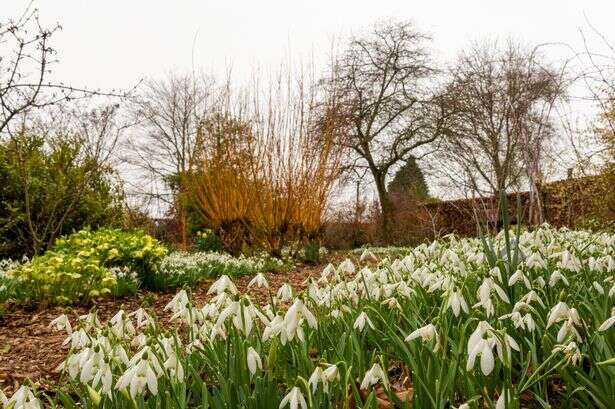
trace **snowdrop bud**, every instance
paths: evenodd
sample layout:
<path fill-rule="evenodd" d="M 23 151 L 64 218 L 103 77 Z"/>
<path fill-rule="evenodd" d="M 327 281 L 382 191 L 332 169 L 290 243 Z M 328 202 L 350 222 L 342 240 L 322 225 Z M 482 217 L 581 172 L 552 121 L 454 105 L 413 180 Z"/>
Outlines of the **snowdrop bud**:
<path fill-rule="evenodd" d="M 249 347 L 247 353 L 247 362 L 248 368 L 252 376 L 256 373 L 257 369 L 262 371 L 262 362 L 260 357 L 257 352 L 253 347 Z"/>
<path fill-rule="evenodd" d="M 598 331 L 602 332 L 607 330 L 615 324 L 615 308 L 613 308 L 612 313 L 611 311 L 612 316 L 602 323 L 603 324 L 599 327 Z"/>

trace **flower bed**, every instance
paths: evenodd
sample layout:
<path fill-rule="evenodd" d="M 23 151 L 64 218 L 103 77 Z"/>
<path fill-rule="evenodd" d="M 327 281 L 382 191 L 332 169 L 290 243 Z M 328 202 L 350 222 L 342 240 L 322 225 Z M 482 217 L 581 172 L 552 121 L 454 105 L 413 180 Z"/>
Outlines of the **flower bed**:
<path fill-rule="evenodd" d="M 66 331 L 71 351 L 62 367 L 71 381 L 58 398 L 66 408 L 80 402 L 85 407 L 164 407 L 267 408 L 386 407 L 411 405 L 418 408 L 494 408 L 544 407 L 615 408 L 615 313 L 612 309 L 615 292 L 615 235 L 553 229 L 546 226 L 517 238 L 502 234 L 491 240 L 449 238 L 413 249 L 409 255 L 388 262 L 366 255 L 366 265 L 356 265 L 348 260 L 335 267 L 327 267 L 318 281 L 312 281 L 306 291 L 295 296 L 287 285 L 272 293 L 269 305 L 254 305 L 248 297 L 239 293 L 229 277 L 224 275 L 209 288 L 213 298 L 204 305 L 194 305 L 184 290 L 179 292 L 167 306 L 181 331 L 163 330 L 159 322 L 142 311 L 120 312 L 106 323 L 100 323 L 94 312 L 71 324 L 64 315 L 52 322 L 58 330 Z M 268 285 L 262 276 L 256 276 L 251 285 Z"/>

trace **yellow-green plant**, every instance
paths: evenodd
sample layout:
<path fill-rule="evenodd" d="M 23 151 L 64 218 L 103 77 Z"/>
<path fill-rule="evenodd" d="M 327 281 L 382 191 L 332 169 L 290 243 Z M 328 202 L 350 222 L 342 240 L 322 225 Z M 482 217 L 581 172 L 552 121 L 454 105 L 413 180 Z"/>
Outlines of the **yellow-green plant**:
<path fill-rule="evenodd" d="M 114 229 L 102 229 L 95 232 L 84 230 L 58 239 L 51 250 L 9 271 L 8 275 L 19 283 L 20 291 L 13 292 L 16 302 L 28 304 L 68 304 L 80 302 L 85 303 L 102 296 L 112 294 L 116 296 L 136 291 L 140 282 L 147 284 L 149 275 L 156 269 L 159 262 L 166 253 L 166 248 L 153 238 L 140 231 L 127 232 Z"/>

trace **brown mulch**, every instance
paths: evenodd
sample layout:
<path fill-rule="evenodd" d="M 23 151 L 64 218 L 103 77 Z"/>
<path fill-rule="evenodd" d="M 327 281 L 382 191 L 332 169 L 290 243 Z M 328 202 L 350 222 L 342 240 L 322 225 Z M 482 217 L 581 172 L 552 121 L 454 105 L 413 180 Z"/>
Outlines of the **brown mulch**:
<path fill-rule="evenodd" d="M 51 307 L 43 310 L 34 310 L 18 309 L 0 317 L 0 388 L 6 392 L 13 390 L 26 379 L 45 385 L 55 381 L 60 375 L 54 370 L 66 358 L 67 348 L 62 346 L 66 333 L 49 328 L 49 322 L 64 312 L 72 320 L 78 315 L 86 314 L 92 307 Z M 121 308 L 128 312 L 144 307 L 148 312 L 164 321 L 168 320 L 169 314 L 163 311 L 164 307 L 176 293 L 176 291 L 164 293 L 159 292 L 139 291 L 136 295 L 124 298 L 101 300 L 94 305 L 102 322 L 111 317 Z M 320 273 L 322 266 L 298 266 L 287 272 L 266 274 L 271 289 L 274 293 L 284 283 L 289 283 L 295 292 L 304 287 L 304 281 L 309 277 Z M 250 294 L 254 301 L 263 304 L 269 303 L 269 294 L 266 289 L 252 288 L 248 290 L 247 286 L 252 277 L 251 275 L 233 279 L 239 290 Z M 207 280 L 192 288 L 192 298 L 198 306 L 204 304 L 211 296 L 205 294 L 213 280 Z"/>

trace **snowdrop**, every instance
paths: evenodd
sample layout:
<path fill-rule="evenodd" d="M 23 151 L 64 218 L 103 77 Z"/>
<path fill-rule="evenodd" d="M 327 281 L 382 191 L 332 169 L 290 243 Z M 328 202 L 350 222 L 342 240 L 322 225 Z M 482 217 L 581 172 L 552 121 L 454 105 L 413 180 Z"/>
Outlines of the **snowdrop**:
<path fill-rule="evenodd" d="M 278 298 L 283 301 L 288 301 L 292 300 L 293 294 L 292 288 L 288 283 L 284 283 L 278 290 L 277 295 Z"/>
<path fill-rule="evenodd" d="M 237 289 L 235 285 L 230 278 L 226 275 L 222 275 L 221 277 L 212 284 L 207 293 L 208 294 L 215 294 L 219 295 L 225 292 L 229 292 L 231 294 L 237 294 Z"/>
<path fill-rule="evenodd" d="M 452 291 L 448 297 L 446 307 L 451 309 L 455 317 L 459 317 L 462 310 L 467 314 L 469 311 L 468 306 L 461 292 L 459 291 Z"/>
<path fill-rule="evenodd" d="M 559 270 L 555 270 L 550 276 L 549 281 L 549 285 L 550 287 L 554 287 L 559 281 L 561 281 L 568 287 L 569 283 L 567 279 Z"/>
<path fill-rule="evenodd" d="M 68 318 L 65 314 L 62 314 L 50 322 L 49 327 L 52 327 L 59 331 L 65 331 L 69 334 L 73 333 L 72 332 L 72 328 L 70 322 Z"/>
<path fill-rule="evenodd" d="M 420 337 L 422 340 L 424 342 L 432 340 L 437 337 L 437 333 L 436 328 L 433 324 L 429 324 L 417 329 L 408 335 L 405 339 L 406 342 L 411 341 L 415 339 Z"/>
<path fill-rule="evenodd" d="M 285 395 L 280 404 L 279 409 L 286 407 L 288 405 L 290 409 L 296 409 L 300 408 L 303 409 L 307 409 L 307 403 L 304 397 L 299 388 L 295 386 L 290 391 L 287 395 Z"/>
<path fill-rule="evenodd" d="M 247 351 L 247 363 L 251 376 L 255 375 L 256 371 L 258 370 L 262 370 L 262 362 L 260 357 L 256 350 L 252 347 L 249 347 Z"/>
<path fill-rule="evenodd" d="M 0 399 L 2 402 L 4 408 L 19 409 L 41 409 L 42 407 L 41 402 L 35 396 L 31 389 L 23 385 L 11 396 L 10 400 L 0 389 Z"/>
<path fill-rule="evenodd" d="M 606 331 L 610 328 L 615 324 L 615 308 L 613 308 L 611 312 L 611 316 L 607 320 L 602 323 L 598 329 L 598 331 L 602 332 Z"/>
<path fill-rule="evenodd" d="M 377 262 L 377 258 L 376 257 L 369 249 L 365 249 L 362 253 L 360 257 L 360 262 L 362 263 L 367 261 L 376 262 Z"/>
<path fill-rule="evenodd" d="M 518 282 L 523 282 L 523 283 L 528 290 L 531 290 L 531 285 L 530 281 L 521 270 L 517 270 L 514 274 L 510 276 L 508 283 L 509 286 L 513 286 Z"/>
<path fill-rule="evenodd" d="M 258 273 L 248 284 L 248 288 L 255 286 L 263 288 L 269 288 L 269 286 L 268 282 L 266 278 L 263 273 Z"/>
<path fill-rule="evenodd" d="M 582 361 L 582 356 L 580 352 L 576 343 L 573 341 L 565 345 L 556 345 L 553 350 L 554 353 L 559 352 L 563 353 L 566 356 L 568 364 L 577 365 Z"/>
<path fill-rule="evenodd" d="M 353 328 L 356 329 L 361 332 L 365 328 L 366 324 L 372 329 L 374 329 L 374 325 L 373 324 L 366 313 L 362 311 L 356 319 L 353 325 Z"/>
<path fill-rule="evenodd" d="M 355 266 L 350 259 L 347 258 L 339 265 L 337 271 L 340 273 L 350 274 L 354 274 L 356 270 Z"/>
<path fill-rule="evenodd" d="M 386 377 L 384 371 L 378 363 L 374 363 L 372 367 L 367 371 L 361 383 L 360 388 L 364 390 L 373 385 L 381 381 L 386 385 Z"/>

